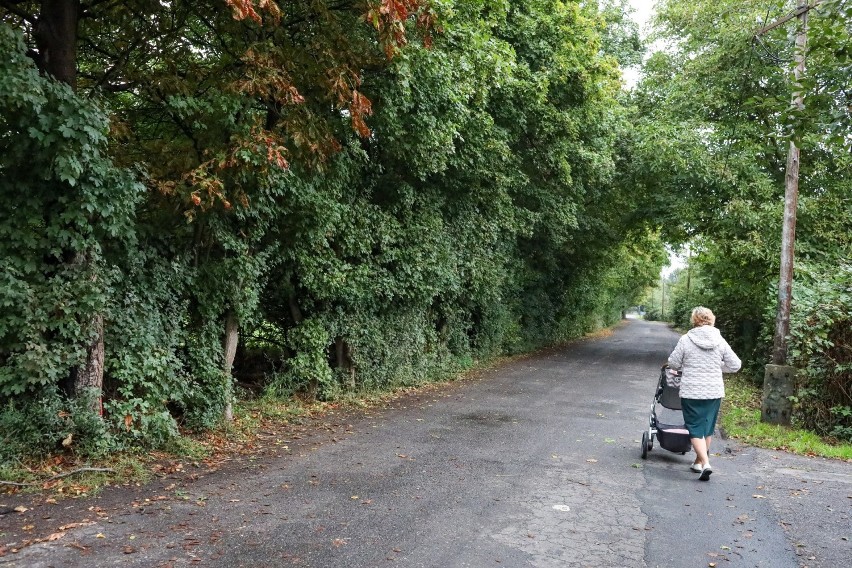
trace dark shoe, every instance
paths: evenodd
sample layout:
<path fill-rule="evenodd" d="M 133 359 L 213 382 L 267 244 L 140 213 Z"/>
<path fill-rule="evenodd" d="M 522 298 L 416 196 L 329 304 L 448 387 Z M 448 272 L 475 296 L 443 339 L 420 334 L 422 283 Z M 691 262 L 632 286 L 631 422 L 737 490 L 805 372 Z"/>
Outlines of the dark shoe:
<path fill-rule="evenodd" d="M 704 481 L 708 481 L 712 473 L 712 469 L 710 465 L 708 464 L 703 467 L 703 468 L 699 477 L 699 480 Z"/>

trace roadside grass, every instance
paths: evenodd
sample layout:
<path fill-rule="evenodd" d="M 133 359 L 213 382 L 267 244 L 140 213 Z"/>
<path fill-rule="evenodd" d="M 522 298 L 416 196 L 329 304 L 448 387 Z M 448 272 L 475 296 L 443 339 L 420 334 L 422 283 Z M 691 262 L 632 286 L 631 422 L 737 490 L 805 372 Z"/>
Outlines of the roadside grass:
<path fill-rule="evenodd" d="M 477 377 L 478 373 L 529 354 L 512 357 L 500 357 L 485 361 L 471 361 L 469 369 L 447 374 L 416 385 L 402 385 L 386 390 L 361 389 L 342 394 L 334 402 L 312 401 L 291 393 L 258 396 L 244 390 L 239 391 L 234 407 L 234 420 L 207 431 L 199 433 L 184 431 L 161 447 L 146 451 L 116 451 L 103 458 L 79 458 L 72 451 L 40 459 L 0 462 L 0 494 L 39 494 L 50 499 L 82 497 L 95 495 L 108 486 L 143 485 L 158 475 L 192 471 L 203 466 L 216 467 L 236 455 L 249 456 L 263 449 L 260 439 L 289 428 L 304 429 L 306 418 L 319 417 L 336 412 L 382 407 L 407 394 L 431 391 L 451 382 Z M 111 471 L 92 471 L 96 469 L 107 469 Z"/>
<path fill-rule="evenodd" d="M 235 401 L 234 420 L 202 433 L 184 432 L 155 450 L 117 451 L 100 458 L 81 458 L 70 452 L 50 456 L 45 458 L 8 461 L 0 461 L 0 494 L 38 494 L 49 499 L 77 498 L 97 495 L 107 486 L 139 486 L 149 482 L 157 475 L 191 472 L 203 466 L 216 467 L 236 455 L 250 455 L 261 448 L 259 438 L 266 434 L 302 424 L 304 418 L 321 416 L 334 411 L 382 405 L 405 393 L 435 385 L 429 382 L 421 387 L 382 392 L 351 393 L 334 402 L 315 402 L 302 400 L 297 397 L 245 396 Z"/>
<path fill-rule="evenodd" d="M 128 453 L 115 454 L 103 459 L 77 462 L 72 458 L 57 455 L 41 461 L 6 463 L 0 465 L 0 490 L 9 493 L 40 494 L 49 495 L 53 498 L 73 498 L 97 495 L 105 487 L 111 485 L 142 485 L 152 478 L 151 470 L 146 465 L 148 459 L 140 454 Z"/>
<path fill-rule="evenodd" d="M 157 450 L 148 452 L 131 451 L 114 453 L 102 459 L 79 461 L 72 455 L 57 455 L 40 461 L 0 463 L 0 480 L 14 480 L 7 485 L 0 481 L 0 492 L 51 494 L 55 497 L 81 497 L 95 495 L 106 486 L 142 485 L 164 470 L 181 470 L 185 465 L 199 467 L 201 463 L 215 464 L 230 455 L 251 453 L 261 432 L 273 431 L 294 423 L 299 424 L 302 418 L 323 415 L 329 412 L 382 406 L 405 394 L 439 388 L 444 384 L 477 376 L 483 371 L 531 356 L 533 352 L 511 356 L 496 357 L 486 361 L 467 361 L 466 369 L 414 386 L 399 386 L 386 391 L 361 390 L 343 394 L 335 402 L 311 402 L 292 396 L 253 396 L 248 392 L 241 392 L 234 410 L 234 421 L 201 434 L 184 433 Z M 740 374 L 726 378 L 727 392 L 720 424 L 728 436 L 758 447 L 784 450 L 806 455 L 852 460 L 852 445 L 824 439 L 809 431 L 760 423 L 760 390 L 747 376 Z M 612 333 L 612 329 L 604 329 L 585 338 L 604 337 Z"/>
<path fill-rule="evenodd" d="M 847 460 L 852 460 L 852 444 L 823 438 L 812 432 L 800 429 L 763 423 L 760 420 L 761 390 L 744 375 L 734 375 L 726 378 L 726 394 L 721 415 L 721 425 L 727 436 L 757 447 L 782 450 L 804 455 Z"/>

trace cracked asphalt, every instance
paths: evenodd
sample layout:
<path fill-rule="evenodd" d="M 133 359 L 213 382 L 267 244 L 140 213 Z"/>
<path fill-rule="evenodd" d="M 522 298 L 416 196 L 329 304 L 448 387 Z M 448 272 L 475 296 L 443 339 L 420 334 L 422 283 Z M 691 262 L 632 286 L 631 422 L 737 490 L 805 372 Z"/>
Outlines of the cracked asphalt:
<path fill-rule="evenodd" d="M 386 408 L 328 415 L 305 422 L 299 439 L 284 439 L 285 433 L 269 433 L 269 451 L 237 458 L 221 467 L 163 476 L 145 487 L 111 487 L 96 497 L 47 502 L 43 496 L 0 496 L 0 567 L 287 567 L 699 567 L 704 566 L 837 568 L 852 565 L 852 464 L 754 449 L 716 435 L 713 449 L 714 476 L 704 484 L 688 469 L 693 455 L 673 454 L 657 447 L 642 461 L 639 440 L 646 425 L 660 366 L 677 340 L 677 334 L 661 323 L 628 320 L 607 335 L 580 341 L 508 363 L 460 381 L 402 396 Z M 10 512 L 21 504 L 27 512 Z"/>

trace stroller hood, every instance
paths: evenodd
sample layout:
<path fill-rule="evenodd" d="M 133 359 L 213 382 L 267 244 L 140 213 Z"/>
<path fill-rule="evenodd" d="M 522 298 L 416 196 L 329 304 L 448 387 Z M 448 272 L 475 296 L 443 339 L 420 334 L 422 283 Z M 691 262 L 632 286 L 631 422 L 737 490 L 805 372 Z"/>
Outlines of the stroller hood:
<path fill-rule="evenodd" d="M 697 346 L 702 349 L 707 350 L 713 349 L 722 343 L 722 338 L 718 329 L 709 325 L 704 325 L 690 329 L 686 336 Z"/>

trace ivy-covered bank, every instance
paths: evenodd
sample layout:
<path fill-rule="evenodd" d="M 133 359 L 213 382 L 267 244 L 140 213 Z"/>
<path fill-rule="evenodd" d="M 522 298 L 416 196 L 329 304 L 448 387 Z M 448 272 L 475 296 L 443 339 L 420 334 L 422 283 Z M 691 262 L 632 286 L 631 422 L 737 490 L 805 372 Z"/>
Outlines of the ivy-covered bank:
<path fill-rule="evenodd" d="M 638 61 L 639 41 L 621 3 L 540 0 L 386 1 L 344 4 L 303 0 L 281 4 L 235 0 L 106 3 L 82 0 L 76 12 L 41 12 L 40 2 L 3 3 L 0 11 L 0 132 L 0 378 L 0 460 L 10 460 L 64 451 L 91 457 L 124 448 L 161 446 L 186 429 L 208 429 L 231 417 L 235 395 L 247 392 L 332 399 L 348 392 L 422 383 L 470 367 L 475 360 L 536 349 L 614 323 L 655 278 L 666 256 L 652 224 L 631 214 L 645 197 L 632 183 L 632 110 L 621 90 L 619 65 Z"/>

